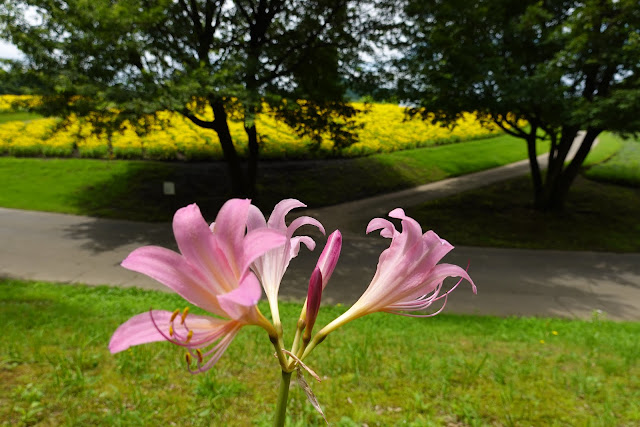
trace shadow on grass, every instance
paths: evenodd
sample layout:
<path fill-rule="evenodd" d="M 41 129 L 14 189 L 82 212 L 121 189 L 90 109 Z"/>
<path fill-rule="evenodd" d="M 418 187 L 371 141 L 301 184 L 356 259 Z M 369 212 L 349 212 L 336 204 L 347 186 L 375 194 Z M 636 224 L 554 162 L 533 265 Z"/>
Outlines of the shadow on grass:
<path fill-rule="evenodd" d="M 175 211 L 181 207 L 194 202 L 199 204 L 205 213 L 210 211 L 215 213 L 230 193 L 223 165 L 201 163 L 187 164 L 152 162 L 127 162 L 121 170 L 112 174 L 106 179 L 84 187 L 79 191 L 69 197 L 68 203 L 77 208 L 81 214 L 98 217 L 126 219 L 135 221 L 156 222 L 170 221 Z M 167 181 L 173 182 L 175 186 L 175 195 L 164 195 L 163 183 Z"/>
<path fill-rule="evenodd" d="M 97 217 L 127 219 L 135 221 L 156 222 L 170 221 L 176 210 L 191 203 L 197 203 L 207 219 L 212 220 L 223 203 L 231 197 L 231 190 L 225 164 L 220 162 L 189 163 L 132 162 L 125 165 L 124 172 L 116 172 L 107 179 L 87 186 L 70 197 L 68 202 L 79 210 L 80 214 Z M 408 187 L 413 183 L 399 171 L 372 158 L 322 161 L 264 162 L 259 166 L 258 195 L 253 202 L 266 212 L 270 212 L 275 204 L 285 198 L 298 198 L 312 208 L 339 203 Z M 175 183 L 176 195 L 163 195 L 163 184 L 166 180 Z"/>
<path fill-rule="evenodd" d="M 462 245 L 494 247 L 619 252 L 640 252 L 640 224 L 637 220 L 640 216 L 640 190 L 596 182 L 580 177 L 574 183 L 569 194 L 565 211 L 560 213 L 539 212 L 532 208 L 533 193 L 529 177 L 524 177 L 437 200 L 409 209 L 409 213 L 424 225 L 436 230 L 452 242 Z"/>
<path fill-rule="evenodd" d="M 213 221 L 221 205 L 232 196 L 225 164 L 220 162 L 190 163 L 130 162 L 119 172 L 115 172 L 106 179 L 86 186 L 69 197 L 68 203 L 76 208 L 79 214 L 100 218 L 127 219 L 115 221 L 98 221 L 90 219 L 69 229 L 68 234 L 71 238 L 88 240 L 82 248 L 96 252 L 108 251 L 131 243 L 173 246 L 173 240 L 169 224 L 176 210 L 191 203 L 197 203 L 208 223 Z M 253 202 L 268 215 L 276 203 L 285 198 L 297 198 L 311 207 L 343 202 L 410 186 L 411 182 L 403 177 L 402 173 L 371 158 L 363 159 L 322 161 L 264 162 L 259 165 L 259 196 Z M 176 195 L 163 195 L 163 184 L 166 180 L 175 183 Z M 146 224 L 152 222 L 165 224 Z"/>

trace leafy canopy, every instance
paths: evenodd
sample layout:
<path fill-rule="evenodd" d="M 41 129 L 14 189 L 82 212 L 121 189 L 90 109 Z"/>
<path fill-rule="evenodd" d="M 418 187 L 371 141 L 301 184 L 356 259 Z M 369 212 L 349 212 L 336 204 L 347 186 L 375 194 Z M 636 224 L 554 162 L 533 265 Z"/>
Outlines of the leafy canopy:
<path fill-rule="evenodd" d="M 405 48 L 406 55 L 399 65 L 402 71 L 399 84 L 404 98 L 420 106 L 422 110 L 436 113 L 436 119 L 450 122 L 463 111 L 478 111 L 486 119 L 493 118 L 508 126 L 509 114 L 538 124 L 550 133 L 566 126 L 636 132 L 640 130 L 640 37 L 640 8 L 635 0 L 606 1 L 592 0 L 588 1 L 478 0 L 471 2 L 459 0 L 409 0 L 406 10 L 407 18 Z"/>

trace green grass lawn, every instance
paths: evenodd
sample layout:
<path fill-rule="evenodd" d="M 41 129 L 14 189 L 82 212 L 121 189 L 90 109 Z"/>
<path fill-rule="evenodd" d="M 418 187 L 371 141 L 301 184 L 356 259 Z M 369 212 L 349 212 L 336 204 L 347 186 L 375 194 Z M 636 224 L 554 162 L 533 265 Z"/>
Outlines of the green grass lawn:
<path fill-rule="evenodd" d="M 214 216 L 220 206 L 231 195 L 226 170 L 223 163 L 196 163 L 92 160 L 88 159 L 45 159 L 0 157 L 0 180 L 3 184 L 3 190 L 0 194 L 0 206 L 105 217 L 152 221 L 168 221 L 177 208 L 196 201 L 206 214 Z M 260 169 L 258 205 L 269 211 L 282 198 L 295 197 L 314 207 L 333 204 L 406 188 L 458 175 L 503 165 L 527 157 L 523 141 L 505 135 L 499 137 L 456 144 L 377 155 L 348 160 L 287 162 L 262 162 Z M 163 196 L 162 181 L 176 182 L 176 196 Z"/>
<path fill-rule="evenodd" d="M 414 319 L 378 313 L 354 321 L 329 336 L 306 361 L 324 380 L 311 385 L 329 420 L 334 426 L 387 425 L 590 425 L 597 426 L 640 424 L 640 323 L 615 323 L 596 318 L 589 322 L 539 318 L 505 318 L 449 315 L 443 314 L 430 319 Z M 182 350 L 166 342 L 140 346 L 114 356 L 109 353 L 106 346 L 115 328 L 131 316 L 152 308 L 171 310 L 184 307 L 184 300 L 172 294 L 132 289 L 75 286 L 5 280 L 0 281 L 0 320 L 4 326 L 0 348 L 0 424 L 5 425 L 208 425 L 270 425 L 279 381 L 279 366 L 265 332 L 252 326 L 242 330 L 214 369 L 196 377 L 187 373 Z M 290 395 L 289 413 L 291 426 L 324 425 L 324 421 L 312 408 L 300 388 L 294 385 Z M 301 306 L 288 302 L 280 307 L 289 339 Z M 317 327 L 322 326 L 344 311 L 344 307 L 322 307 Z M 455 293 L 448 304 L 455 305 Z"/>

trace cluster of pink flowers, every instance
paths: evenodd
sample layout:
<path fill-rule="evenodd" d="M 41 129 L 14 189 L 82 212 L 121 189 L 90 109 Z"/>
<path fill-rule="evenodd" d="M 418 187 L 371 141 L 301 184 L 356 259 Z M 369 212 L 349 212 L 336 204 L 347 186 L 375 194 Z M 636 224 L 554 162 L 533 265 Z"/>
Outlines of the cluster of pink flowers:
<path fill-rule="evenodd" d="M 415 316 L 429 316 L 434 314 L 419 314 L 434 302 L 447 297 L 449 292 L 442 292 L 443 282 L 446 277 L 457 277 L 469 281 L 475 293 L 475 285 L 465 270 L 457 265 L 437 264 L 454 247 L 431 231 L 423 234 L 420 225 L 400 209 L 393 210 L 388 216 L 401 220 L 402 230 L 398 232 L 392 222 L 381 218 L 372 219 L 366 231 L 381 230 L 381 236 L 392 239 L 390 245 L 380 256 L 376 273 L 366 291 L 350 309 L 322 329 L 312 338 L 311 334 L 320 308 L 322 292 L 327 285 L 339 259 L 343 238 L 338 230 L 330 235 L 310 278 L 307 300 L 301 313 L 292 351 L 282 349 L 282 329 L 278 307 L 278 294 L 281 281 L 291 260 L 296 257 L 302 244 L 312 251 L 315 247 L 315 241 L 309 236 L 293 236 L 297 229 L 304 225 L 315 226 L 324 234 L 324 228 L 317 220 L 305 216 L 297 218 L 287 226 L 285 217 L 291 210 L 306 205 L 294 199 L 283 200 L 274 209 L 268 221 L 249 200 L 232 199 L 221 208 L 214 223 L 208 226 L 195 203 L 177 211 L 173 221 L 173 229 L 180 253 L 156 246 L 142 247 L 132 252 L 122 263 L 125 268 L 145 274 L 170 288 L 190 303 L 212 314 L 207 316 L 189 314 L 189 309 L 171 311 L 153 310 L 134 316 L 116 330 L 109 345 L 110 351 L 116 353 L 135 345 L 165 340 L 185 348 L 188 368 L 192 372 L 201 372 L 210 368 L 218 361 L 241 328 L 248 325 L 256 325 L 266 330 L 276 349 L 283 371 L 290 370 L 303 359 L 332 331 L 350 321 L 374 312 L 384 312 Z M 262 293 L 261 288 L 265 292 L 271 312 L 271 321 L 261 313 L 257 305 Z"/>

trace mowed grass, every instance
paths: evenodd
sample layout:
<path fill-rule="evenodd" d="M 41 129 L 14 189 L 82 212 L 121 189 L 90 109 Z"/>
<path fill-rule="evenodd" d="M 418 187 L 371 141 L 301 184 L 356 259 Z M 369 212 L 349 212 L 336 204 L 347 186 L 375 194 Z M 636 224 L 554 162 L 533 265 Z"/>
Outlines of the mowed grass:
<path fill-rule="evenodd" d="M 538 318 L 507 318 L 443 315 L 428 319 L 414 319 L 378 313 L 354 321 L 329 336 L 306 361 L 324 380 L 320 383 L 308 379 L 329 420 L 334 426 L 387 425 L 559 425 L 628 426 L 640 424 L 640 323 L 614 323 L 595 317 L 591 322 Z M 278 365 L 265 332 L 253 326 L 242 330 L 214 369 L 194 377 L 186 372 L 183 350 L 168 343 L 148 344 L 111 356 L 106 345 L 119 324 L 150 307 L 171 310 L 184 307 L 185 302 L 173 294 L 127 289 L 76 286 L 6 280 L 0 282 L 0 320 L 4 326 L 0 348 L 0 420 L 3 425 L 47 424 L 52 425 L 270 425 L 279 381 Z M 324 425 L 298 386 L 292 385 L 288 412 L 291 426 Z M 289 339 L 301 305 L 289 303 L 280 305 Z M 321 327 L 344 311 L 344 307 L 322 307 L 317 325 Z M 456 304 L 454 294 L 448 304 Z"/>
<path fill-rule="evenodd" d="M 217 209 L 231 196 L 226 167 L 223 163 L 193 163 L 74 159 L 47 159 L 0 157 L 0 181 L 4 184 L 0 195 L 0 206 L 5 207 L 148 221 L 169 221 L 176 209 L 196 201 L 206 214 L 215 216 Z M 269 210 L 281 199 L 292 197 L 300 199 L 312 207 L 329 205 L 402 189 L 454 176 L 503 165 L 527 157 L 523 141 L 505 135 L 490 139 L 342 160 L 285 162 L 264 162 L 260 164 L 259 195 L 255 201 L 260 207 Z M 176 186 L 176 196 L 164 196 L 163 181 L 173 181 Z"/>

